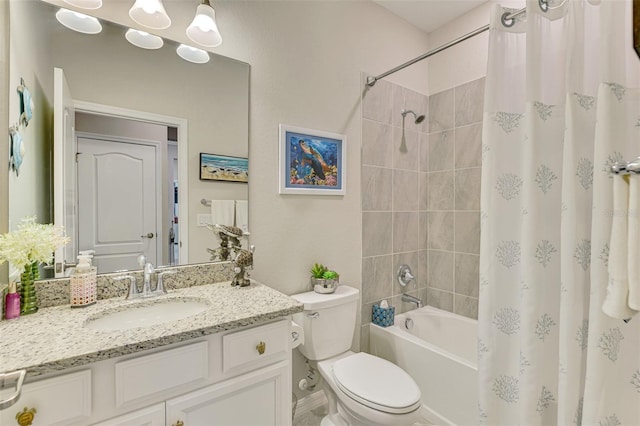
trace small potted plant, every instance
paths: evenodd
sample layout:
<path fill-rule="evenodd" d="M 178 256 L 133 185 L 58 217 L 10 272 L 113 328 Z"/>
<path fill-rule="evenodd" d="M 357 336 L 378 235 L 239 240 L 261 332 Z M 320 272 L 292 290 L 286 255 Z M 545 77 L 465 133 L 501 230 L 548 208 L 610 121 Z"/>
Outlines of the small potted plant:
<path fill-rule="evenodd" d="M 315 263 L 310 271 L 311 275 L 310 281 L 311 285 L 315 292 L 320 293 L 333 293 L 338 285 L 339 281 L 339 275 L 336 271 L 330 270 L 325 266 L 321 264 Z"/>

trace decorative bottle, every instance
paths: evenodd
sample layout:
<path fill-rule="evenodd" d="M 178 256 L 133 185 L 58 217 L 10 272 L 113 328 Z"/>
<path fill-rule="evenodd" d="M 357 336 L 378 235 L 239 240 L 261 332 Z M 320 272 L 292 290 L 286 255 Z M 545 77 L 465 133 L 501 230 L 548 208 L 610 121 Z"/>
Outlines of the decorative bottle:
<path fill-rule="evenodd" d="M 78 259 L 78 263 L 76 267 L 72 272 L 70 279 L 70 303 L 72 308 L 81 307 L 85 307 L 96 303 L 97 299 L 97 268 L 91 264 L 93 250 L 79 252 Z"/>
<path fill-rule="evenodd" d="M 20 317 L 20 296 L 16 290 L 16 283 L 12 281 L 9 285 L 9 289 L 5 299 L 5 319 L 12 319 Z"/>

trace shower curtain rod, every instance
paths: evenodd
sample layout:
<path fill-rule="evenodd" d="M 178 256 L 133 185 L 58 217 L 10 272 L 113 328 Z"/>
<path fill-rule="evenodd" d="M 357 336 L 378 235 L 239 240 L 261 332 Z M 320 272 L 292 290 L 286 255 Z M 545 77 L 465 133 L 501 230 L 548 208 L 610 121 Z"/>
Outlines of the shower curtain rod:
<path fill-rule="evenodd" d="M 372 76 L 367 77 L 367 85 L 373 87 L 378 80 L 403 69 L 417 62 L 421 61 L 477 35 L 486 31 L 491 27 L 487 24 L 452 41 L 438 47 L 422 55 L 400 65 L 386 72 L 374 77 Z M 506 11 L 502 16 L 501 20 L 504 26 L 510 27 L 515 23 L 514 18 L 526 12 L 526 7 L 510 13 Z M 540 0 L 542 9 L 542 4 L 546 4 L 545 0 Z"/>

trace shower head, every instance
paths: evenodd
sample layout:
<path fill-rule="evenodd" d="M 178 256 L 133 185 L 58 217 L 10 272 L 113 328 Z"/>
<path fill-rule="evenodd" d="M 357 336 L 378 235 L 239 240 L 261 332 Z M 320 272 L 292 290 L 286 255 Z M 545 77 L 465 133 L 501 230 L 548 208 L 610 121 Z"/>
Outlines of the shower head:
<path fill-rule="evenodd" d="M 400 111 L 404 119 L 407 114 L 412 113 L 415 118 L 415 124 L 418 124 L 425 120 L 425 115 L 417 115 L 414 111 L 410 110 L 406 110 L 404 109 Z"/>

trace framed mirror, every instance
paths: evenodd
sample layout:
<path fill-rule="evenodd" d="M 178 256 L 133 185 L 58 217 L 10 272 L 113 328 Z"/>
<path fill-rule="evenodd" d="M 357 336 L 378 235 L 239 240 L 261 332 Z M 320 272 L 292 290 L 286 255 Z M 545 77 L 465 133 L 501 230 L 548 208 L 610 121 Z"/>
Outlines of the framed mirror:
<path fill-rule="evenodd" d="M 26 149 L 19 175 L 12 172 L 9 181 L 9 217 L 10 227 L 24 217 L 36 215 L 40 222 L 63 222 L 72 241 L 61 255 L 67 263 L 74 263 L 78 250 L 96 250 L 95 262 L 101 273 L 124 269 L 139 269 L 136 260 L 139 254 L 153 251 L 154 265 L 207 262 L 211 259 L 206 249 L 218 245 L 214 235 L 203 226 L 212 212 L 201 200 L 248 200 L 248 183 L 200 180 L 200 152 L 248 158 L 249 64 L 208 52 L 210 60 L 204 64 L 189 63 L 176 55 L 177 43 L 165 39 L 162 48 L 151 50 L 138 48 L 124 39 L 127 28 L 101 19 L 102 31 L 98 34 L 82 34 L 64 27 L 54 18 L 59 7 L 37 0 L 10 0 L 10 86 L 9 109 L 10 125 L 17 124 Z M 20 112 L 19 100 L 13 93 L 21 78 L 30 89 L 34 103 L 33 119 L 26 126 L 17 123 Z M 64 166 L 54 165 L 54 157 L 66 135 Z M 68 92 L 65 102 L 61 102 L 65 79 Z M 70 130 L 61 135 L 61 125 L 67 125 Z M 64 207 L 61 221 L 55 211 Z M 62 104 L 62 109 L 56 112 L 56 103 Z M 61 177 L 63 184 L 54 184 Z"/>

